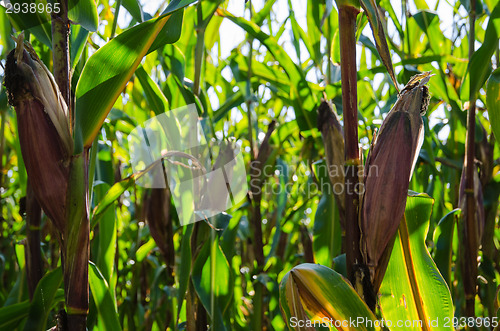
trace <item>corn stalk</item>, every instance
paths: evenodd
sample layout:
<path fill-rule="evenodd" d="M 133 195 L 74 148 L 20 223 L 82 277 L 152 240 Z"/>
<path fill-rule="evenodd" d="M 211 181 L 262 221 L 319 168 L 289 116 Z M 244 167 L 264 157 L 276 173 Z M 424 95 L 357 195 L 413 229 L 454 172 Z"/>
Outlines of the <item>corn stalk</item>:
<path fill-rule="evenodd" d="M 359 12 L 359 2 L 357 5 L 344 1 L 338 1 L 339 15 L 340 41 L 341 67 L 342 100 L 344 120 L 345 162 L 345 216 L 346 238 L 345 242 L 347 273 L 352 284 L 356 284 L 355 268 L 362 260 L 359 243 L 360 241 L 360 232 L 358 224 L 359 202 L 359 192 L 354 191 L 359 185 L 358 171 L 360 164 L 360 158 L 358 144 L 358 131 L 357 90 L 356 49 L 356 18 Z"/>
<path fill-rule="evenodd" d="M 24 33 L 18 35 L 16 49 L 9 52 L 6 65 L 5 80 L 9 101 L 16 111 L 20 145 L 30 184 L 35 197 L 29 197 L 30 209 L 35 198 L 56 227 L 61 251 L 61 259 L 63 270 L 66 307 L 66 314 L 60 314 L 60 325 L 69 330 L 86 330 L 86 322 L 89 304 L 88 270 L 89 252 L 88 185 L 88 149 L 77 155 L 73 155 L 74 147 L 72 121 L 70 95 L 69 50 L 68 46 L 69 24 L 67 14 L 68 2 L 63 1 L 59 15 L 54 14 L 52 21 L 54 77 L 39 58 L 30 44 L 24 42 Z M 36 210 L 34 208 L 28 226 L 33 223 Z M 34 244 L 29 240 L 29 254 Z"/>
<path fill-rule="evenodd" d="M 67 317 L 68 330 L 86 330 L 86 322 L 89 305 L 88 267 L 89 255 L 89 237 L 90 225 L 88 215 L 88 153 L 84 152 L 71 158 L 70 171 L 66 201 L 66 220 L 63 232 L 62 259 Z M 73 121 L 73 111 L 70 86 L 69 41 L 69 34 L 70 22 L 68 18 L 68 0 L 60 0 L 61 11 L 52 15 L 52 29 L 53 67 L 54 77 L 63 98 L 68 108 L 69 126 L 72 133 Z"/>
<path fill-rule="evenodd" d="M 475 156 L 475 119 L 476 97 L 473 87 L 473 80 L 471 76 L 470 81 L 469 109 L 467 117 L 466 154 L 463 171 L 465 172 L 465 220 L 463 228 L 463 235 L 465 242 L 465 255 L 462 264 L 462 278 L 464 286 L 466 301 L 466 306 L 465 315 L 471 317 L 475 316 L 475 304 L 477 269 L 478 231 L 476 217 L 476 200 L 474 192 L 475 170 L 474 160 Z M 475 32 L 476 0 L 471 0 L 470 4 L 469 23 L 470 27 L 469 36 L 469 62 L 474 54 Z"/>

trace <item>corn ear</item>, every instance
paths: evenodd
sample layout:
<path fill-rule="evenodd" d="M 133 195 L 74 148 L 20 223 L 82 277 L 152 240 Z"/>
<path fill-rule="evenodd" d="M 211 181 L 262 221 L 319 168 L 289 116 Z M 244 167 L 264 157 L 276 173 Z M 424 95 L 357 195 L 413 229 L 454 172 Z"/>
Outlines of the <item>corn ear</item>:
<path fill-rule="evenodd" d="M 68 186 L 69 164 L 73 149 L 73 140 L 69 129 L 68 114 L 67 108 L 52 75 L 37 56 L 30 44 L 23 44 L 23 33 L 17 38 L 17 47 L 8 54 L 6 63 L 4 84 L 6 86 L 9 102 L 15 108 L 16 112 L 21 150 L 30 182 L 37 199 L 45 212 L 54 222 L 60 233 L 63 233 L 66 208 L 66 194 Z"/>
<path fill-rule="evenodd" d="M 325 149 L 327 168 L 328 166 L 328 176 L 332 185 L 332 189 L 340 212 L 342 226 L 344 227 L 345 196 L 344 183 L 345 179 L 344 170 L 344 133 L 337 117 L 331 106 L 327 101 L 323 101 L 318 108 L 318 128 L 321 133 Z M 343 188 L 340 190 L 337 188 Z"/>
<path fill-rule="evenodd" d="M 280 285 L 280 298 L 282 313 L 290 329 L 301 330 L 310 330 L 311 323 L 315 322 L 317 327 L 320 323 L 336 326 L 338 330 L 375 330 L 377 324 L 369 324 L 377 319 L 349 284 L 347 280 L 333 270 L 321 265 L 305 263 L 297 266 L 284 276 Z M 301 327 L 294 321 L 304 321 Z M 359 323 L 352 322 L 357 320 Z"/>
<path fill-rule="evenodd" d="M 153 188 L 144 193 L 144 203 L 142 213 L 143 214 L 142 218 L 146 220 L 149 226 L 150 233 L 157 245 L 164 259 L 167 270 L 167 277 L 169 277 L 169 281 L 173 280 L 173 271 L 175 264 L 175 252 L 173 240 L 173 228 L 171 214 L 171 206 L 170 202 L 171 196 L 170 190 L 165 188 Z"/>
<path fill-rule="evenodd" d="M 429 101 L 428 89 L 426 85 L 430 77 L 430 71 L 413 77 L 400 93 L 398 99 L 386 118 L 372 144 L 365 168 L 364 188 L 365 192 L 361 203 L 360 226 L 362 235 L 361 242 L 361 248 L 365 264 L 369 267 L 372 278 L 387 246 L 394 236 L 405 211 L 407 193 L 411 176 L 423 141 L 423 123 L 421 116 L 425 114 Z"/>

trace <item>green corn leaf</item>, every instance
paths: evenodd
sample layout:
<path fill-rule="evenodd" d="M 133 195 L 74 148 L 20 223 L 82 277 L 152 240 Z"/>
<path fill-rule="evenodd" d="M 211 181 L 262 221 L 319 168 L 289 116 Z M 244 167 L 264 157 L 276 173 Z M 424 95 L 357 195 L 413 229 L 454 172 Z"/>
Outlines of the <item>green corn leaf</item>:
<path fill-rule="evenodd" d="M 196 291 L 203 305 L 212 319 L 211 323 L 214 330 L 225 330 L 228 325 L 224 325 L 223 318 L 224 314 L 228 308 L 232 298 L 233 284 L 233 275 L 229 264 L 220 246 L 217 237 L 212 240 L 208 240 L 204 245 L 194 263 L 192 273 L 192 280 Z"/>
<path fill-rule="evenodd" d="M 111 288 L 114 289 L 112 282 L 115 266 L 114 258 L 116 253 L 117 231 L 117 222 L 114 208 L 109 208 L 103 215 L 103 220 L 100 225 L 97 235 L 98 245 L 96 264 L 101 271 L 108 284 L 111 284 Z M 93 191 L 95 201 L 101 201 L 105 196 L 110 187 L 110 183 L 114 183 L 114 175 L 112 161 L 106 161 L 98 158 L 96 164 L 97 170 L 96 179 L 101 183 L 94 186 Z M 103 148 L 105 152 L 110 153 L 110 147 L 104 144 Z"/>
<path fill-rule="evenodd" d="M 166 22 L 169 17 L 160 17 L 140 24 L 121 34 L 99 49 L 87 62 L 80 77 L 76 90 L 76 119 L 75 123 L 76 139 L 75 152 L 81 150 L 82 146 L 89 147 L 97 134 L 109 111 L 151 45 L 154 39 Z"/>
<path fill-rule="evenodd" d="M 305 74 L 301 69 L 289 56 L 284 49 L 280 46 L 275 38 L 265 33 L 256 24 L 241 17 L 237 17 L 222 9 L 218 9 L 218 14 L 227 18 L 239 26 L 252 36 L 262 43 L 279 63 L 290 79 L 290 97 L 294 102 L 295 112 L 296 110 L 297 121 L 303 130 L 311 129 L 315 127 L 317 113 L 313 112 L 317 104 L 317 98 L 315 94 L 311 89 L 305 78 Z"/>
<path fill-rule="evenodd" d="M 138 78 L 145 93 L 147 103 L 150 109 L 151 109 L 155 112 L 156 116 L 165 112 L 169 109 L 168 101 L 159 87 L 149 76 L 141 65 L 136 71 L 136 77 Z"/>
<path fill-rule="evenodd" d="M 15 47 L 15 43 L 11 37 L 10 38 L 12 31 L 12 27 L 8 17 L 4 13 L 5 10 L 2 6 L 0 9 L 1 16 L 0 14 L 0 43 L 3 47 L 2 56 L 6 56 L 8 52 Z M 5 99 L 5 103 L 0 104 L 0 109 L 4 109 L 3 107 L 7 105 L 6 101 Z M 5 93 L 3 89 L 1 90 Z"/>
<path fill-rule="evenodd" d="M 432 211 L 433 199 L 424 194 L 412 194 L 408 196 L 404 218 L 400 225 L 386 272 L 380 290 L 380 307 L 385 320 L 393 322 L 391 330 L 419 330 L 423 328 L 417 324 L 397 326 L 397 321 L 421 321 L 425 326 L 434 330 L 452 330 L 452 323 L 448 323 L 448 328 L 445 322 L 453 319 L 453 305 L 450 292 L 446 283 L 428 252 L 425 241 L 429 226 L 429 219 Z"/>
<path fill-rule="evenodd" d="M 191 237 L 194 224 L 190 224 L 184 227 L 181 242 L 181 260 L 179 266 L 179 285 L 177 298 L 178 304 L 177 313 L 178 317 L 185 297 L 188 285 L 190 278 L 192 258 L 191 245 Z"/>
<path fill-rule="evenodd" d="M 114 184 L 107 192 L 99 203 L 94 209 L 91 220 L 91 229 L 102 219 L 106 212 L 114 203 L 129 187 L 135 183 L 136 176 L 132 175 L 121 181 Z"/>
<path fill-rule="evenodd" d="M 496 138 L 497 142 L 500 141 L 500 69 L 496 69 L 490 76 L 487 83 L 486 90 L 486 101 L 488 113 L 493 132 Z"/>
<path fill-rule="evenodd" d="M 25 301 L 0 308 L 0 330 L 11 330 L 15 329 L 20 322 L 28 315 L 30 304 L 29 300 L 25 300 Z"/>
<path fill-rule="evenodd" d="M 131 15 L 137 22 L 142 22 L 144 21 L 144 17 L 143 13 L 142 8 L 139 1 L 137 0 L 122 0 L 122 5 Z"/>
<path fill-rule="evenodd" d="M 93 298 L 96 304 L 99 318 L 102 322 L 103 330 L 116 331 L 122 330 L 118 319 L 118 315 L 115 307 L 115 303 L 111 294 L 108 284 L 95 264 L 89 261 L 89 283 Z"/>
<path fill-rule="evenodd" d="M 72 25 L 71 28 L 70 41 L 71 45 L 70 54 L 71 68 L 75 68 L 79 61 L 84 50 L 89 32 L 88 30 L 80 26 L 76 25 Z"/>
<path fill-rule="evenodd" d="M 92 143 L 108 113 L 145 55 L 152 49 L 159 47 L 158 43 L 153 45 L 157 36 L 162 30 L 168 21 L 173 17 L 178 19 L 181 14 L 173 12 L 195 1 L 172 1 L 162 15 L 138 25 L 120 34 L 102 47 L 88 59 L 76 87 L 75 131 L 75 148 L 76 154 L 82 150 L 82 146 L 89 147 Z M 164 41 L 172 42 L 176 38 L 170 38 L 169 33 L 164 33 L 160 38 Z M 177 35 L 179 26 L 171 33 Z"/>
<path fill-rule="evenodd" d="M 147 52 L 147 54 L 159 49 L 165 45 L 175 43 L 179 39 L 181 32 L 183 20 L 183 10 L 178 10 L 170 15 L 170 18 L 158 34 L 156 38 L 151 46 Z M 193 2 L 196 0 L 190 0 Z"/>
<path fill-rule="evenodd" d="M 315 261 L 321 265 L 332 266 L 333 258 L 340 253 L 341 239 L 341 230 L 339 217 L 334 195 L 330 193 L 323 193 L 318 205 L 314 219 L 313 236 L 313 246 Z"/>
<path fill-rule="evenodd" d="M 156 244 L 153 238 L 151 237 L 148 241 L 139 247 L 136 252 L 136 261 L 138 262 L 142 262 L 147 256 L 156 246 Z"/>
<path fill-rule="evenodd" d="M 216 123 L 222 119 L 225 118 L 229 111 L 234 108 L 239 106 L 245 101 L 244 98 L 243 94 L 240 89 L 237 92 L 233 94 L 220 106 L 218 110 L 214 111 L 214 115 L 213 122 Z"/>
<path fill-rule="evenodd" d="M 429 11 L 424 11 L 417 12 L 413 17 L 417 24 L 422 30 L 426 35 L 429 41 L 432 51 L 436 54 L 440 54 L 444 43 L 443 42 L 444 38 L 440 30 L 439 23 L 440 23 L 438 15 Z"/>
<path fill-rule="evenodd" d="M 96 31 L 99 23 L 98 16 L 97 8 L 96 4 L 94 0 L 68 0 L 68 18 L 75 24 L 79 24 L 87 30 L 92 32 Z"/>
<path fill-rule="evenodd" d="M 376 330 L 375 323 L 376 318 L 348 282 L 339 274 L 331 269 L 321 265 L 305 263 L 295 267 L 283 277 L 280 286 L 280 303 L 283 316 L 291 330 L 311 330 L 297 321 L 306 323 L 315 321 L 319 323 L 326 320 L 335 326 L 335 322 L 340 323 L 340 330 Z M 360 323 L 348 323 L 354 320 Z"/>
<path fill-rule="evenodd" d="M 473 55 L 469 63 L 468 72 L 470 75 L 471 82 L 470 87 L 470 95 L 475 97 L 484 84 L 491 70 L 490 60 L 498 46 L 498 41 L 500 37 L 500 2 L 497 4 L 489 17 L 488 25 L 487 26 L 483 43 Z"/>
<path fill-rule="evenodd" d="M 377 5 L 374 0 L 361 0 L 361 4 L 368 18 L 373 34 L 376 43 L 376 47 L 378 51 L 379 55 L 387 70 L 392 80 L 395 87 L 399 90 L 399 87 L 395 76 L 390 52 L 388 46 L 386 38 L 386 34 L 383 27 L 382 20 L 379 15 Z"/>
<path fill-rule="evenodd" d="M 31 33 L 36 36 L 37 39 L 50 48 L 52 47 L 51 28 L 51 24 L 50 22 L 51 18 L 47 11 L 47 7 L 43 7 L 43 11 L 36 10 L 35 12 L 30 12 L 29 9 L 30 1 L 20 0 L 10 0 L 9 2 L 14 6 L 20 6 L 17 14 L 14 9 L 12 13 L 7 14 L 5 5 L 0 6 L 0 15 L 9 18 L 13 27 L 18 31 L 23 31 L 27 30 Z M 26 4 L 28 8 L 27 12 L 23 13 Z M 52 3 L 50 3 L 50 9 L 54 8 Z"/>
<path fill-rule="evenodd" d="M 31 305 L 30 305 L 28 318 L 24 328 L 27 331 L 46 330 L 46 325 L 48 316 L 52 308 L 56 294 L 62 282 L 62 271 L 60 267 L 46 274 L 40 281 L 37 286 Z"/>
<path fill-rule="evenodd" d="M 443 217 L 439 222 L 434 232 L 434 244 L 435 242 L 434 260 L 443 277 L 449 286 L 451 285 L 452 265 L 453 241 L 455 225 L 455 216 L 460 213 L 460 209 L 454 209 Z"/>

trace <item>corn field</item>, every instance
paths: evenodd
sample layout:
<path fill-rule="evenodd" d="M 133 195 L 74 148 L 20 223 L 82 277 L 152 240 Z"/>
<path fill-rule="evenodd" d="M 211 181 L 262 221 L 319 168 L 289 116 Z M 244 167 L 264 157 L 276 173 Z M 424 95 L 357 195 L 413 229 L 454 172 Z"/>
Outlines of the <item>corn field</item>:
<path fill-rule="evenodd" d="M 500 0 L 266 0 L 2 0 L 0 12 L 0 330 L 383 330 L 500 330 L 500 144 Z"/>

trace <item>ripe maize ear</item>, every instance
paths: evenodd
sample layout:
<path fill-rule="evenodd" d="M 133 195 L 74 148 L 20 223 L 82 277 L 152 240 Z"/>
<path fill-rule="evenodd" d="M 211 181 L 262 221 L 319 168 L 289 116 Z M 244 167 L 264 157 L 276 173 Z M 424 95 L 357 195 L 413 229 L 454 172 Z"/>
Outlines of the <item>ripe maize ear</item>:
<path fill-rule="evenodd" d="M 429 94 L 426 84 L 431 76 L 430 71 L 413 77 L 400 93 L 398 99 L 386 118 L 372 144 L 365 167 L 364 190 L 360 211 L 361 249 L 366 265 L 370 268 L 371 277 L 389 243 L 394 236 L 405 211 L 407 193 L 411 176 L 423 141 L 423 122 L 421 116 L 425 114 L 429 103 Z"/>
<path fill-rule="evenodd" d="M 68 186 L 69 165 L 73 149 L 73 141 L 70 131 L 67 107 L 56 84 L 52 75 L 36 54 L 30 44 L 22 42 L 25 35 L 21 34 L 17 39 L 17 47 L 8 54 L 6 63 L 4 84 L 7 90 L 9 102 L 16 110 L 19 137 L 22 155 L 33 190 L 44 211 L 53 221 L 61 233 L 63 233 L 66 209 L 66 194 Z"/>

